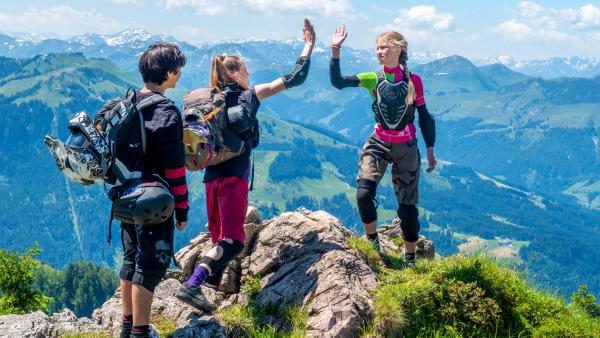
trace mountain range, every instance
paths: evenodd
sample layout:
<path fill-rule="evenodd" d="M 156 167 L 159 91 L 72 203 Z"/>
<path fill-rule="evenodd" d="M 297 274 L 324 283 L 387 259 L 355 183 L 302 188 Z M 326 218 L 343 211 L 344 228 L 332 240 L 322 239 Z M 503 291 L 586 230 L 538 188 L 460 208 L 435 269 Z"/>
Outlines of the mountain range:
<path fill-rule="evenodd" d="M 0 52 L 0 56 L 17 57 L 32 57 L 40 54 L 64 52 L 81 52 L 88 56 L 105 58 L 119 64 L 118 60 L 126 62 L 120 55 L 134 52 L 138 53 L 151 42 L 158 41 L 167 41 L 176 42 L 187 53 L 214 47 L 223 44 L 248 44 L 253 42 L 278 44 L 282 42 L 257 38 L 241 40 L 211 42 L 199 45 L 178 41 L 174 37 L 165 35 L 154 35 L 142 29 L 128 29 L 117 33 L 103 35 L 91 33 L 64 39 L 42 34 L 20 34 L 13 36 L 0 34 L 0 43 L 4 48 Z M 531 76 L 549 79 L 561 77 L 594 77 L 600 75 L 600 57 L 555 57 L 547 59 L 526 59 L 504 56 L 491 56 L 472 60 L 475 65 L 480 66 L 495 64 L 501 64 L 515 71 Z M 449 56 L 439 51 L 410 51 L 409 56 L 409 64 L 414 65 L 423 64 Z M 353 50 L 357 54 L 361 54 L 360 58 L 375 66 L 375 61 L 370 50 Z M 329 48 L 324 44 L 320 44 L 318 49 L 324 50 Z M 291 40 L 284 43 L 290 45 L 298 42 Z"/>
<path fill-rule="evenodd" d="M 442 253 L 482 251 L 521 266 L 539 284 L 568 293 L 584 282 L 594 291 L 600 290 L 596 259 L 600 213 L 599 99 L 597 91 L 599 78 L 564 78 L 549 80 L 516 72 L 500 64 L 478 66 L 461 56 L 452 56 L 410 67 L 424 79 L 428 109 L 436 116 L 437 134 L 436 153 L 442 164 L 434 175 L 423 175 L 421 217 L 423 233 L 434 240 Z M 42 55 L 29 58 L 0 58 L 0 160 L 5 164 L 0 171 L 1 206 L 7 221 L 0 226 L 6 235 L 0 241 L 0 247 L 22 250 L 37 239 L 45 251 L 41 259 L 58 267 L 79 259 L 113 265 L 119 255 L 118 245 L 104 246 L 108 205 L 101 185 L 84 188 L 69 182 L 59 173 L 41 140 L 46 133 L 65 138 L 67 117 L 80 110 L 94 112 L 106 99 L 123 94 L 128 86 L 140 86 L 140 78 L 134 73 L 140 48 L 130 41 L 112 51 L 103 39 L 105 57 L 87 52 Z M 260 116 L 262 139 L 256 155 L 256 189 L 249 197 L 267 218 L 300 206 L 330 211 L 349 227 L 362 230 L 355 206 L 354 185 L 359 147 L 373 129 L 369 97 L 361 89 L 334 90 L 328 82 L 328 51 L 317 48 L 307 83 L 262 103 Z M 247 61 L 253 83 L 271 80 L 289 70 L 301 48 L 300 42 L 255 41 L 225 42 L 198 47 L 182 43 L 188 57 L 181 88 L 167 94 L 179 103 L 186 89 L 206 85 L 211 54 L 222 52 L 242 54 Z M 198 233 L 205 222 L 203 188 L 197 173 L 190 174 L 193 225 L 177 236 L 178 247 Z M 343 52 L 342 71 L 348 73 L 377 69 L 368 52 L 348 49 Z M 395 197 L 387 179 L 379 189 L 380 219 L 388 222 L 395 217 Z M 55 40 L 56 46 L 71 42 Z M 92 36 L 88 36 L 89 47 L 94 45 Z"/>

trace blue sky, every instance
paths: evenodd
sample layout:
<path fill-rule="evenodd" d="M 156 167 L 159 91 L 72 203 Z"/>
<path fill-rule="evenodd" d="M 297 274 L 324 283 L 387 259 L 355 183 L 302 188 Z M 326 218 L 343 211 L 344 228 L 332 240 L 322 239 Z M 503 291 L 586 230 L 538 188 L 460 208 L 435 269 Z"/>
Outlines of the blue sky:
<path fill-rule="evenodd" d="M 473 58 L 492 56 L 511 56 L 521 58 L 545 58 L 557 56 L 600 56 L 600 3 L 596 1 L 464 1 L 460 0 L 419 2 L 415 1 L 312 0 L 106 0 L 22 0 L 0 2 L 0 32 L 11 34 L 20 32 L 52 35 L 63 37 L 88 33 L 110 34 L 129 28 L 142 28 L 154 34 L 172 35 L 178 39 L 198 44 L 209 41 L 251 38 L 287 39 L 299 37 L 303 16 L 313 19 L 320 42 L 328 43 L 332 32 L 339 23 L 345 23 L 349 32 L 347 44 L 356 48 L 373 49 L 375 35 L 384 30 L 397 30 L 408 38 L 410 51 L 438 51 L 448 55 L 457 54 Z"/>

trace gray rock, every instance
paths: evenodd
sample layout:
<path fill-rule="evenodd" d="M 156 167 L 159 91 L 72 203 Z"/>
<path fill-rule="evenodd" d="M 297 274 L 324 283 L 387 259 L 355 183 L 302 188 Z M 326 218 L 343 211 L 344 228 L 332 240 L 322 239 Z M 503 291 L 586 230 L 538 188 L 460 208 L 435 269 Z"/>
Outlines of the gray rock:
<path fill-rule="evenodd" d="M 400 222 L 397 218 L 393 220 L 393 225 L 384 225 L 378 228 L 378 232 L 380 235 L 380 242 L 383 250 L 394 252 L 398 252 L 403 251 L 403 245 L 399 245 L 398 242 L 402 242 L 402 232 L 400 226 Z M 434 243 L 420 234 L 417 244 L 417 258 L 424 258 L 431 259 L 435 258 L 435 248 Z"/>
<path fill-rule="evenodd" d="M 260 212 L 255 207 L 251 206 L 249 206 L 247 210 L 246 217 L 246 222 L 244 223 L 259 223 L 260 221 Z"/>
<path fill-rule="evenodd" d="M 85 317 L 78 319 L 74 312 L 68 309 L 63 309 L 63 311 L 58 313 L 53 314 L 50 318 L 50 321 L 54 323 L 55 331 L 59 336 L 67 333 L 86 332 L 105 332 L 105 330 L 90 319 Z"/>
<path fill-rule="evenodd" d="M 0 316 L 0 333 L 1 337 L 12 338 L 39 338 L 52 337 L 56 336 L 53 324 L 48 316 L 41 311 L 38 311 L 33 313 L 21 315 L 8 315 Z"/>
<path fill-rule="evenodd" d="M 220 332 L 221 327 L 212 316 L 208 316 L 197 311 L 193 308 L 179 301 L 175 296 L 181 283 L 175 279 L 168 279 L 162 281 L 155 290 L 151 312 L 151 318 L 155 319 L 162 318 L 173 320 L 178 328 L 178 337 L 186 337 L 187 332 L 199 332 L 200 328 L 205 328 L 211 332 Z M 110 299 L 100 308 L 95 310 L 93 314 L 94 323 L 102 328 L 102 331 L 108 332 L 113 336 L 118 335 L 121 329 L 121 310 L 120 291 L 117 291 L 114 296 Z M 207 298 L 216 304 L 220 304 L 224 298 L 211 289 L 203 288 Z"/>
<path fill-rule="evenodd" d="M 269 222 L 258 235 L 255 248 L 242 262 L 242 272 L 244 276 L 258 275 L 263 277 L 261 283 L 263 287 L 255 299 L 261 303 L 302 306 L 306 307 L 309 315 L 307 325 L 307 335 L 317 337 L 349 337 L 358 336 L 358 326 L 366 318 L 372 316 L 372 305 L 367 292 L 377 284 L 376 276 L 364 262 L 348 251 L 346 242 L 351 234 L 336 218 L 322 211 L 312 212 L 300 208 L 297 212 L 285 213 Z M 273 324 L 276 328 L 284 326 L 274 318 Z"/>
<path fill-rule="evenodd" d="M 261 291 L 253 298 L 257 303 L 302 307 L 308 314 L 306 335 L 310 337 L 358 337 L 360 324 L 373 317 L 373 306 L 369 291 L 377 286 L 377 277 L 366 263 L 350 250 L 346 243 L 352 233 L 343 226 L 338 219 L 323 211 L 314 212 L 301 208 L 296 211 L 285 213 L 271 220 L 260 222 L 258 212 L 249 212 L 245 228 L 247 236 L 245 250 L 227 268 L 219 291 L 203 288 L 205 294 L 220 310 L 236 303 L 249 303 L 250 296 L 240 293 L 240 284 L 250 277 L 258 275 L 261 279 Z M 226 337 L 225 329 L 215 316 L 197 311 L 179 301 L 175 296 L 181 284 L 192 273 L 198 258 L 212 247 L 209 235 L 203 232 L 175 255 L 182 269 L 168 271 L 167 276 L 156 288 L 151 312 L 152 321 L 164 318 L 174 321 L 176 329 L 172 337 Z M 0 332 L 2 337 L 56 337 L 62 334 L 77 332 L 105 332 L 117 337 L 121 328 L 121 291 L 117 289 L 114 296 L 93 312 L 92 318 L 77 318 L 73 312 L 66 309 L 49 317 L 41 312 L 24 315 L 0 316 Z M 402 250 L 402 246 L 396 239 L 402 236 L 398 224 L 379 228 L 382 245 L 386 250 Z M 420 237 L 418 244 L 418 257 L 434 258 L 434 247 L 432 242 Z M 286 319 L 272 316 L 265 319 L 276 329 L 288 329 Z"/>

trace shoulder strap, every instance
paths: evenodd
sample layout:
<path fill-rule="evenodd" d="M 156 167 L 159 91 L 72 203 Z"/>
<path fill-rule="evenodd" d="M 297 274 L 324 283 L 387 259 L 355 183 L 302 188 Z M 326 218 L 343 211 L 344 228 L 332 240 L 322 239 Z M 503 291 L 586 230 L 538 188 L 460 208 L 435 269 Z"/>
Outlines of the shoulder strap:
<path fill-rule="evenodd" d="M 162 95 L 156 93 L 146 98 L 135 104 L 141 123 L 140 129 L 141 133 L 142 145 L 143 152 L 145 155 L 146 147 L 146 134 L 144 121 L 143 115 L 141 111 L 145 108 L 161 102 L 173 102 L 167 98 Z"/>
<path fill-rule="evenodd" d="M 383 71 L 380 70 L 376 72 L 378 83 L 378 84 L 385 79 Z M 403 79 L 402 81 L 407 83 L 409 82 L 409 78 L 411 73 L 409 71 L 409 77 L 404 76 L 404 72 L 401 74 L 403 75 Z"/>
<path fill-rule="evenodd" d="M 136 109 L 141 110 L 145 108 L 161 102 L 172 102 L 171 100 L 159 94 L 154 94 L 149 97 L 145 98 L 136 104 Z"/>
<path fill-rule="evenodd" d="M 226 107 L 226 102 L 223 102 L 222 104 L 216 107 L 209 113 L 203 117 L 203 122 L 206 122 L 213 118 L 213 117 L 223 109 Z"/>

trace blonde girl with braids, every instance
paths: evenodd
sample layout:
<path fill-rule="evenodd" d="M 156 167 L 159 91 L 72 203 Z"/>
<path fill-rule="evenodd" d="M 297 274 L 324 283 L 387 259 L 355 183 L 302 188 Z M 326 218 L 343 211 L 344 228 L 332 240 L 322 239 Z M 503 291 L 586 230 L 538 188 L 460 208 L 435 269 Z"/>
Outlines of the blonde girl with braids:
<path fill-rule="evenodd" d="M 230 55 L 214 55 L 211 70 L 211 86 L 218 89 L 225 98 L 230 129 L 248 144 L 241 155 L 216 165 L 209 166 L 205 169 L 204 180 L 206 191 L 206 202 L 208 218 L 208 228 L 213 246 L 205 255 L 197 260 L 198 264 L 189 279 L 182 284 L 177 295 L 178 299 L 202 311 L 209 312 L 215 308 L 203 295 L 201 285 L 215 289 L 219 287 L 225 268 L 243 250 L 245 241 L 244 224 L 248 205 L 249 177 L 251 168 L 250 161 L 252 149 L 258 145 L 258 123 L 256 116 L 261 101 L 282 91 L 302 84 L 307 77 L 310 64 L 310 58 L 315 41 L 315 31 L 309 20 L 304 19 L 304 48 L 291 72 L 270 82 L 251 87 L 249 79 L 250 73 L 241 57 Z M 236 121 L 233 115 L 247 117 Z"/>
<path fill-rule="evenodd" d="M 335 88 L 360 87 L 367 89 L 372 99 L 372 108 L 376 124 L 373 133 L 364 144 L 360 158 L 357 179 L 357 205 L 367 235 L 378 251 L 380 250 L 377 232 L 376 189 L 390 163 L 392 167 L 392 181 L 398 204 L 397 210 L 405 243 L 404 249 L 406 262 L 410 266 L 414 265 L 417 239 L 420 228 L 418 217 L 418 187 L 420 172 L 420 155 L 417 145 L 414 110 L 418 111 L 418 123 L 427 148 L 428 173 L 434 170 L 436 163 L 434 152 L 435 134 L 435 122 L 425 105 L 422 82 L 419 76 L 410 72 L 407 64 L 408 54 L 408 45 L 406 39 L 399 33 L 391 31 L 380 34 L 376 40 L 376 58 L 384 68 L 377 72 L 369 72 L 348 76 L 341 76 L 339 57 L 342 45 L 348 35 L 343 24 L 334 33 L 332 39 L 332 58 L 330 64 L 330 81 Z"/>

